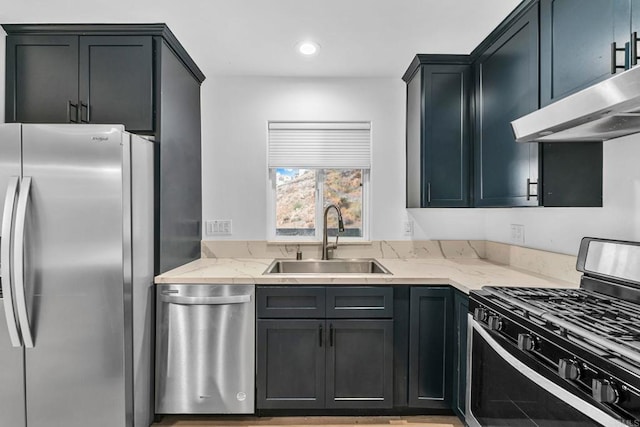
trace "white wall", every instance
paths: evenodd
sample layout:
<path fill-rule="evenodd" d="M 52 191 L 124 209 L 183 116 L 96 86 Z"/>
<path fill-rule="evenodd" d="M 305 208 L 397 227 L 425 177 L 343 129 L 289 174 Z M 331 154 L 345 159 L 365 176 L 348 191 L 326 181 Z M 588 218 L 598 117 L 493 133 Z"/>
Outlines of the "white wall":
<path fill-rule="evenodd" d="M 404 83 L 399 79 L 324 79 L 251 77 L 247 78 L 213 78 L 206 80 L 203 89 L 203 219 L 231 219 L 233 223 L 233 234 L 229 239 L 240 240 L 263 240 L 267 238 L 267 169 L 266 162 L 267 120 L 305 120 L 309 121 L 354 120 L 372 121 L 373 152 L 371 182 L 372 223 L 371 234 L 377 238 L 387 238 L 399 234 L 406 214 L 402 208 L 404 197 L 398 189 L 404 189 L 403 174 L 404 155 L 401 149 L 404 142 Z"/>

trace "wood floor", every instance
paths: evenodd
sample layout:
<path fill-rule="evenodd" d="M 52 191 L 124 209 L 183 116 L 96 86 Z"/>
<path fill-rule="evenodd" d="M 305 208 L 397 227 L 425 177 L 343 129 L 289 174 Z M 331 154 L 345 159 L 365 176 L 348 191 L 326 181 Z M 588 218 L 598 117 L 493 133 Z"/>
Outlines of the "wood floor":
<path fill-rule="evenodd" d="M 165 416 L 160 423 L 153 423 L 152 427 L 240 427 L 278 426 L 285 427 L 346 427 L 356 425 L 360 427 L 378 427 L 386 425 L 402 427 L 463 427 L 462 423 L 457 417 L 449 416 L 417 416 L 395 417 L 386 416 L 374 417 L 262 417 L 241 417 L 231 416 L 227 417 Z"/>

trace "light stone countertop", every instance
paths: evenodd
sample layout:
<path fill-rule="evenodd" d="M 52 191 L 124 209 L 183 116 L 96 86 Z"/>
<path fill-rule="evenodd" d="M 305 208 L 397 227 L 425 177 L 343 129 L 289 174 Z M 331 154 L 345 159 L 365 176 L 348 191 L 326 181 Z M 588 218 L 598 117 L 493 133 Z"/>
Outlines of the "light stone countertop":
<path fill-rule="evenodd" d="M 451 285 L 464 293 L 486 286 L 547 287 L 578 288 L 578 284 L 546 276 L 481 259 L 376 259 L 394 274 L 390 275 L 378 274 L 290 274 L 262 275 L 273 259 L 241 258 L 202 258 L 155 277 L 155 283 L 183 283 L 283 285 Z"/>

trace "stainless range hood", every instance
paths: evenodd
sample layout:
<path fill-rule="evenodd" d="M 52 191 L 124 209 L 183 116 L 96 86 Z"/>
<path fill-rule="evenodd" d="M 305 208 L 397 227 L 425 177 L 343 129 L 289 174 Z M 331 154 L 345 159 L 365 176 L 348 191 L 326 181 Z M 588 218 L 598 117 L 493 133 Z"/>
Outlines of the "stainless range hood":
<path fill-rule="evenodd" d="M 636 67 L 619 74 L 511 122 L 514 134 L 517 142 L 557 142 L 580 141 L 602 141 L 640 132 L 640 67 Z"/>

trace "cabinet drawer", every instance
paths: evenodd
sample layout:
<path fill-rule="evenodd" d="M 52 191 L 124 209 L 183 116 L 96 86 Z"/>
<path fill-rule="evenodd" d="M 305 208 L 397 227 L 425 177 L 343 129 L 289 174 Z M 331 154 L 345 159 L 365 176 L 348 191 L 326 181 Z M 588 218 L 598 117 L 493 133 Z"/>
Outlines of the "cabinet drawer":
<path fill-rule="evenodd" d="M 326 318 L 393 318 L 393 288 L 386 286 L 382 287 L 377 286 L 375 287 L 326 287 Z"/>
<path fill-rule="evenodd" d="M 259 318 L 325 318 L 325 291 L 324 287 L 302 287 L 287 286 L 285 287 L 266 286 L 257 288 L 257 314 Z"/>

